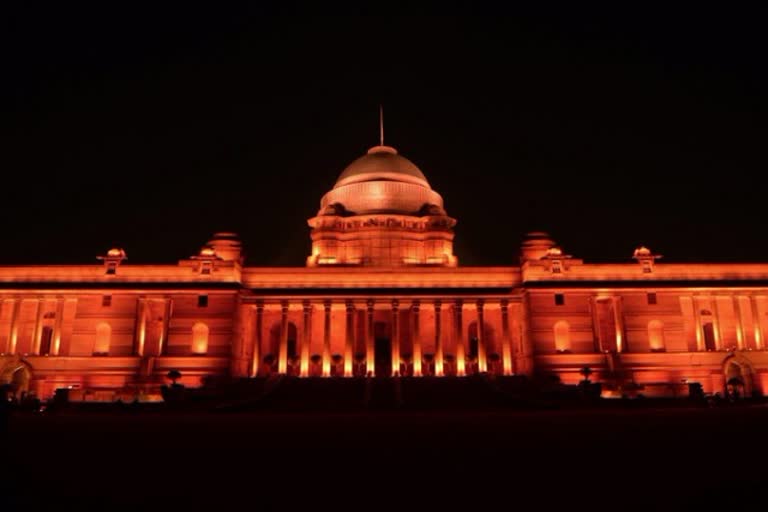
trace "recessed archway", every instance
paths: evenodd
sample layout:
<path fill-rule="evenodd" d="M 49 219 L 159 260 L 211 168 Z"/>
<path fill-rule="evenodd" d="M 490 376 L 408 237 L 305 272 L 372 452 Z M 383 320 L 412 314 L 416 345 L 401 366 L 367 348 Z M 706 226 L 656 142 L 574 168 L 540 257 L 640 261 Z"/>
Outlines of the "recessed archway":
<path fill-rule="evenodd" d="M 32 371 L 30 366 L 25 362 L 19 359 L 11 361 L 0 370 L 0 384 L 10 384 L 11 392 L 14 396 L 18 396 L 29 391 L 32 378 Z"/>
<path fill-rule="evenodd" d="M 750 397 L 753 393 L 754 370 L 750 362 L 744 356 L 738 355 L 731 355 L 724 360 L 723 365 L 723 370 L 725 393 L 730 396 L 739 396 Z"/>

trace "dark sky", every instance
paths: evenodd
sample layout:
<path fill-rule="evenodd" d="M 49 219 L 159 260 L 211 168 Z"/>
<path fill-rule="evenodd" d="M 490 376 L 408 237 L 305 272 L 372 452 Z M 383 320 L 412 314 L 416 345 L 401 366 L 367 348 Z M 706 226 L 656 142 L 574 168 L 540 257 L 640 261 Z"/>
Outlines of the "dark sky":
<path fill-rule="evenodd" d="M 643 242 L 670 260 L 768 260 L 765 189 L 768 82 L 766 67 L 766 10 L 756 6 L 693 10 L 615 10 L 574 8 L 515 10 L 485 18 L 466 16 L 452 3 L 447 17 L 301 18 L 290 12 L 237 4 L 213 8 L 133 7 L 131 2 L 104 2 L 78 7 L 25 2 L 4 14 L 0 125 L 3 210 L 1 263 L 89 263 L 115 243 L 126 248 L 130 262 L 170 262 L 193 255 L 214 231 L 233 230 L 241 233 L 251 265 L 302 265 L 310 247 L 307 222 L 344 167 L 377 142 L 378 104 L 384 103 L 387 141 L 420 167 L 457 221 L 456 251 L 463 265 L 514 263 L 523 233 L 533 230 L 549 230 L 568 253 L 590 260 L 629 259 L 635 246 Z"/>

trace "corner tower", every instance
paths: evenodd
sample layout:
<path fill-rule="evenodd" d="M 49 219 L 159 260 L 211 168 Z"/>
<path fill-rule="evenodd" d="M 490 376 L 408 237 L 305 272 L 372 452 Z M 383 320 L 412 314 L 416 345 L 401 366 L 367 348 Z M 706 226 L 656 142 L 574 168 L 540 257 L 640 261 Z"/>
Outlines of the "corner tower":
<path fill-rule="evenodd" d="M 457 222 L 444 211 L 442 197 L 432 189 L 420 169 L 390 146 L 378 145 L 368 150 L 367 154 L 352 162 L 341 174 L 332 190 L 323 196 L 317 215 L 307 221 L 311 229 L 312 253 L 307 259 L 307 266 L 343 265 L 392 267 L 414 265 L 457 266 L 457 260 L 453 253 L 454 226 Z"/>

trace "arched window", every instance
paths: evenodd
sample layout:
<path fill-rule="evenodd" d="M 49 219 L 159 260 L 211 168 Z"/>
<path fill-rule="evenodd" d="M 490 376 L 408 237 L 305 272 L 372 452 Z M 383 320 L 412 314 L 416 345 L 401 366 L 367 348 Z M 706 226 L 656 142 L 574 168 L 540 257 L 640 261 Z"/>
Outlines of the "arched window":
<path fill-rule="evenodd" d="M 296 325 L 292 322 L 288 322 L 287 345 L 287 355 L 290 360 L 296 359 L 299 357 L 297 341 L 298 338 L 297 333 L 297 329 Z"/>
<path fill-rule="evenodd" d="M 664 331 L 663 333 L 664 326 L 662 322 L 658 320 L 653 320 L 648 323 L 648 331 L 649 347 L 652 352 L 661 352 L 665 351 Z"/>
<path fill-rule="evenodd" d="M 704 340 L 704 346 L 705 350 L 710 351 L 716 350 L 716 342 L 715 335 L 714 326 L 712 322 L 704 323 L 702 327 Z"/>
<path fill-rule="evenodd" d="M 51 350 L 51 345 L 53 330 L 50 326 L 43 326 L 41 334 L 39 354 L 42 355 L 49 355 Z"/>
<path fill-rule="evenodd" d="M 191 349 L 193 354 L 206 354 L 208 348 L 209 328 L 205 323 L 199 322 L 193 325 L 192 330 L 192 345 Z"/>
<path fill-rule="evenodd" d="M 96 337 L 93 352 L 94 355 L 107 355 L 110 349 L 111 333 L 111 327 L 107 322 L 103 322 L 96 325 Z"/>
<path fill-rule="evenodd" d="M 558 321 L 554 326 L 555 350 L 559 353 L 566 353 L 571 351 L 570 327 L 567 321 Z"/>

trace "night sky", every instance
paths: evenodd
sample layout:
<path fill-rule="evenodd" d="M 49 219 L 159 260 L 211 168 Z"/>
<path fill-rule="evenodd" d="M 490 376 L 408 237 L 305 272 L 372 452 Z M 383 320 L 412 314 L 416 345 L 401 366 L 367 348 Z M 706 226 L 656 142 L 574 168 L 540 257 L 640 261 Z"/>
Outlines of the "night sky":
<path fill-rule="evenodd" d="M 125 247 L 130 263 L 171 262 L 193 255 L 214 231 L 238 231 L 244 241 L 248 265 L 303 265 L 310 246 L 307 221 L 345 166 L 378 142 L 378 103 L 385 105 L 386 141 L 419 166 L 445 201 L 447 212 L 457 219 L 456 250 L 461 265 L 514 264 L 524 232 L 547 229 L 567 253 L 590 260 L 629 261 L 634 248 L 642 242 L 671 260 L 768 260 L 765 189 L 768 83 L 765 9 L 720 6 L 711 10 L 617 10 L 549 7 L 549 11 L 513 10 L 486 18 L 465 16 L 458 4 L 447 3 L 448 18 L 304 18 L 257 3 L 204 8 L 134 7 L 132 3 L 103 2 L 73 7 L 67 1 L 48 6 L 29 1 L 5 11 L 0 40 L 3 49 L 0 122 L 3 211 L 0 263 L 92 263 L 112 245 Z"/>

